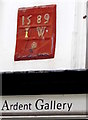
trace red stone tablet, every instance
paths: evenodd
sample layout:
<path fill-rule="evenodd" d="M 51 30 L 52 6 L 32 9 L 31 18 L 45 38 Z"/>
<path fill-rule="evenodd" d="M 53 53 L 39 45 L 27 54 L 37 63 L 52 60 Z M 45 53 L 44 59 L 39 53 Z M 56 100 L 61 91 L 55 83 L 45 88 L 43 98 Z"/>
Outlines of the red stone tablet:
<path fill-rule="evenodd" d="M 17 29 L 16 46 L 14 59 L 15 61 L 22 60 L 40 59 L 43 59 L 54 58 L 55 51 L 56 35 L 56 5 L 49 5 L 45 6 L 34 7 L 24 8 L 19 8 L 18 12 Z"/>

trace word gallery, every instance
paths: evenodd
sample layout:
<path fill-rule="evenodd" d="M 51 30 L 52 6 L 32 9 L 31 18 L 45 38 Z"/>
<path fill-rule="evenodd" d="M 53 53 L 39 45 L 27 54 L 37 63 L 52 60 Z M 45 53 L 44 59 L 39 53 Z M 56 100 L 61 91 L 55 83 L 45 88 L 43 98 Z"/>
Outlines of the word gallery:
<path fill-rule="evenodd" d="M 21 60 L 26 60 L 39 59 L 43 59 L 54 58 L 55 51 L 56 35 L 56 5 L 46 5 L 48 6 L 44 6 L 25 8 L 19 8 L 18 12 L 17 29 L 16 45 L 15 54 L 14 60 L 16 61 Z"/>

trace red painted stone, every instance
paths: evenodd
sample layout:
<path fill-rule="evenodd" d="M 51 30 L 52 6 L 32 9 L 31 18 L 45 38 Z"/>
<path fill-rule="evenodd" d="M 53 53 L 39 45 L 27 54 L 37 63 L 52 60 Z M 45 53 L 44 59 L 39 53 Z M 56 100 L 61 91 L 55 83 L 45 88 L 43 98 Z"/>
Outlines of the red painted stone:
<path fill-rule="evenodd" d="M 15 52 L 14 60 L 16 61 L 21 60 L 41 59 L 44 59 L 53 58 L 55 53 L 56 34 L 56 5 L 48 5 L 46 6 L 33 7 L 25 8 L 19 8 L 18 12 L 17 29 L 16 45 Z"/>

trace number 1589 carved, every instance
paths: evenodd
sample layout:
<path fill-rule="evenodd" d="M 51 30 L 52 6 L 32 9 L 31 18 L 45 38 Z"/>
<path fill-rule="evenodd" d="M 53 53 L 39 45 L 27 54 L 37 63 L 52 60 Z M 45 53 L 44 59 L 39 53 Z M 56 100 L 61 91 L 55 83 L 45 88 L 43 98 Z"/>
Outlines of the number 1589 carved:
<path fill-rule="evenodd" d="M 14 59 L 15 61 L 22 60 L 42 59 L 44 59 L 54 58 L 55 51 L 56 35 L 56 5 L 48 5 L 46 6 L 33 7 L 27 8 L 19 8 L 18 13 L 17 28 L 17 32 L 15 54 Z"/>

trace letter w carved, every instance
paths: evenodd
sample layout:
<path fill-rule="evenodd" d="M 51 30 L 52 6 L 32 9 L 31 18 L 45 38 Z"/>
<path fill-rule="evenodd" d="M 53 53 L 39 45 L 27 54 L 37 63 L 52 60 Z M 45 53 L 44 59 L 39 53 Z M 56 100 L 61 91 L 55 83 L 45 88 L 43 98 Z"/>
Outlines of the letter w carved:
<path fill-rule="evenodd" d="M 46 27 L 37 27 L 38 35 L 39 37 L 43 37 L 44 35 L 44 34 Z"/>

